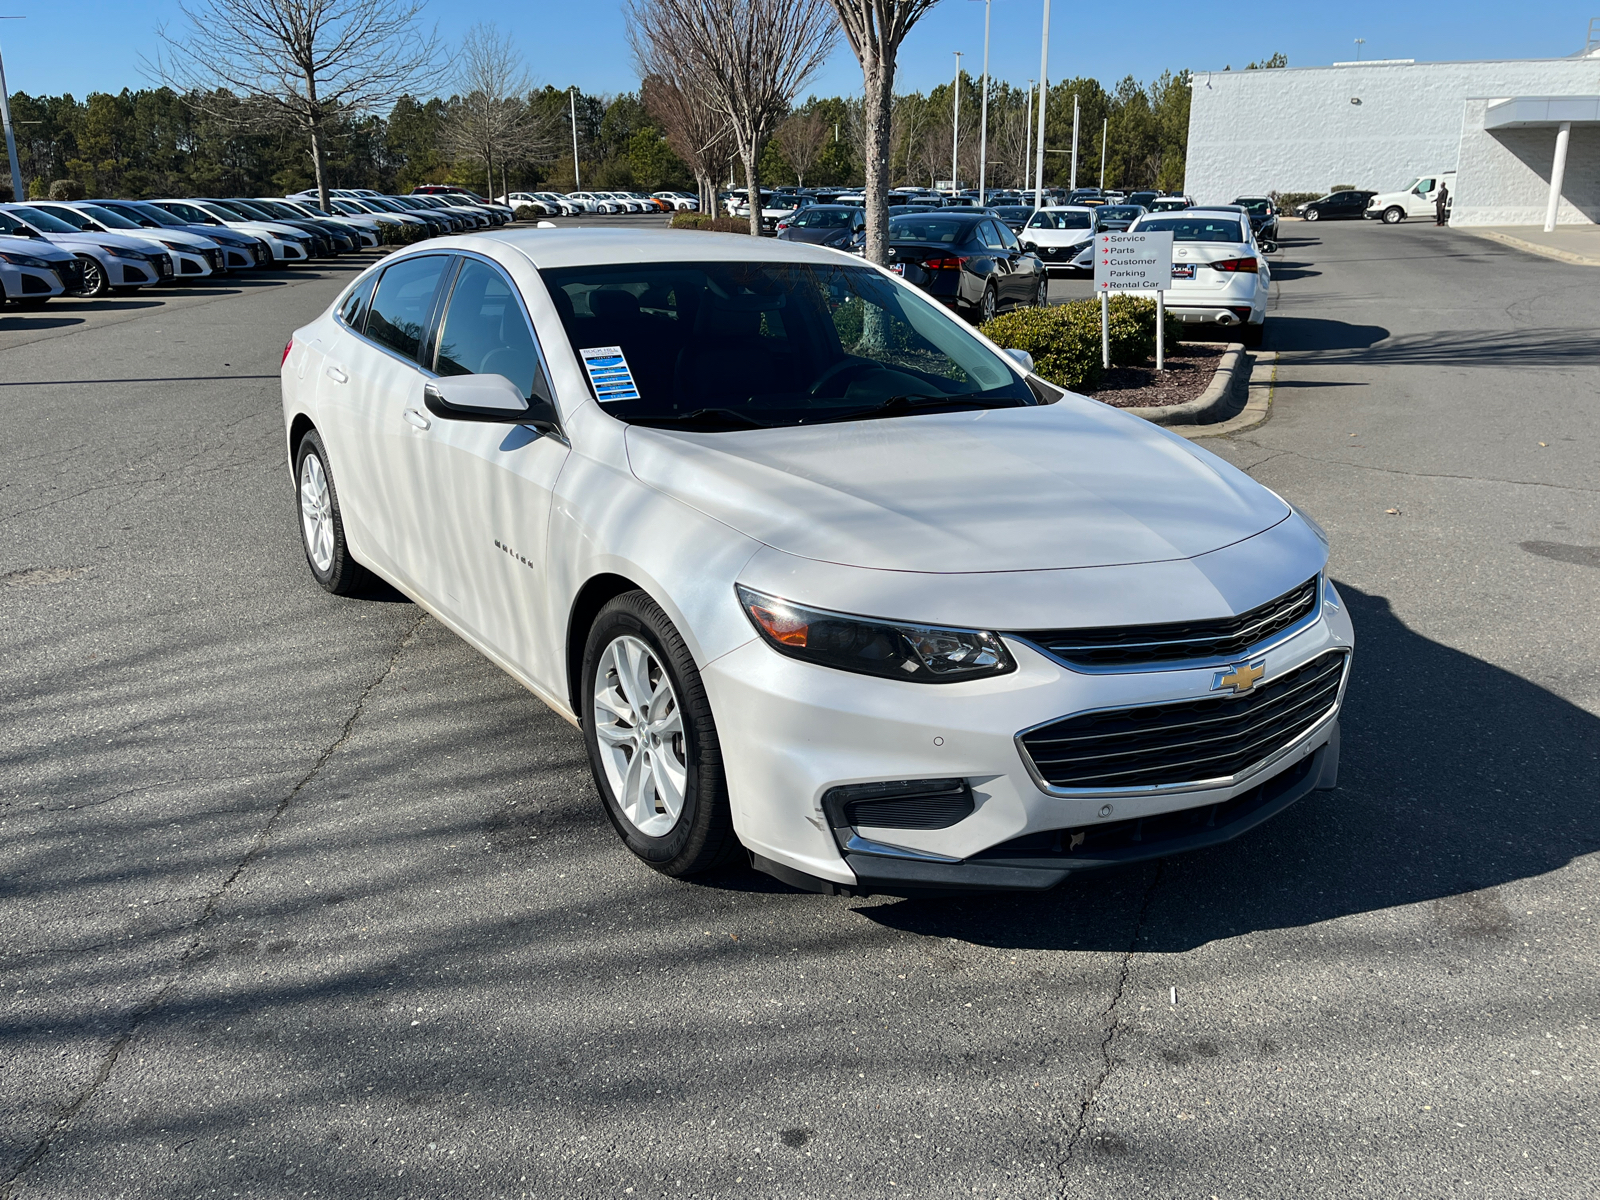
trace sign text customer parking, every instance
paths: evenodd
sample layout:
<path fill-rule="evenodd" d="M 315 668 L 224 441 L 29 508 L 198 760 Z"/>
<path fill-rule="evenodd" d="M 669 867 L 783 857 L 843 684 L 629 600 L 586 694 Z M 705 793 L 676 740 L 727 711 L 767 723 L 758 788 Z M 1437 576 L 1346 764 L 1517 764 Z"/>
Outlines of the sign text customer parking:
<path fill-rule="evenodd" d="M 1095 237 L 1094 280 L 1097 293 L 1166 291 L 1171 288 L 1173 235 L 1170 231 L 1155 232 L 1102 232 Z"/>

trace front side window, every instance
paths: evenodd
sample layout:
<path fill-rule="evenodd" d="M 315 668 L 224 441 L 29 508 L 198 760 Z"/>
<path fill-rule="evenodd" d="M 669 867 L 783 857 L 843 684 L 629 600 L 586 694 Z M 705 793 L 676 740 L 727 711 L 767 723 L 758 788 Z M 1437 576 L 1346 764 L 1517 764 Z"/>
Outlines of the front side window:
<path fill-rule="evenodd" d="M 439 333 L 434 370 L 441 376 L 469 374 L 499 374 L 514 383 L 525 398 L 533 398 L 540 373 L 540 359 L 528 322 L 511 284 L 500 272 L 477 260 L 466 259 L 457 277 Z"/>
<path fill-rule="evenodd" d="M 53 216 L 80 231 L 95 230 L 95 222 L 83 214 L 71 209 L 52 207 L 38 210 Z"/>
<path fill-rule="evenodd" d="M 619 347 L 637 397 L 605 403 L 606 411 L 629 422 L 684 425 L 712 429 L 808 424 L 873 416 L 898 416 L 938 408 L 1014 407 L 1036 403 L 1024 380 L 995 353 L 915 291 L 865 266 L 756 262 L 687 263 L 555 267 L 541 272 L 577 356 Z"/>
<path fill-rule="evenodd" d="M 366 321 L 365 334 L 374 341 L 414 360 L 418 354 L 440 278 L 448 260 L 445 255 L 427 255 L 404 259 L 388 267 L 380 277 Z"/>

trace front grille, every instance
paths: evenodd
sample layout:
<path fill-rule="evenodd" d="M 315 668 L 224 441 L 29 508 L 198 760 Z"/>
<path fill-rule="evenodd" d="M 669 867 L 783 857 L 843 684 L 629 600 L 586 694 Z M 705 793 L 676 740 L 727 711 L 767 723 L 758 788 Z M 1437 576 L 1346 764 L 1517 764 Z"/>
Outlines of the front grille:
<path fill-rule="evenodd" d="M 1348 652 L 1332 649 L 1300 667 L 1244 693 L 1079 714 L 1030 731 L 1019 738 L 1040 776 L 1053 787 L 1138 789 L 1230 778 L 1261 762 L 1293 743 L 1328 714 L 1336 702 Z"/>
<path fill-rule="evenodd" d="M 67 292 L 76 294 L 82 291 L 84 284 L 84 276 L 85 270 L 83 261 L 74 259 L 69 262 L 56 261 L 52 263 L 52 268 L 58 276 Z"/>
<path fill-rule="evenodd" d="M 1319 577 L 1314 577 L 1290 591 L 1239 616 L 1168 624 L 1022 632 L 1016 634 L 1070 665 L 1099 668 L 1157 663 L 1182 663 L 1189 660 L 1237 658 L 1268 639 L 1292 627 L 1316 611 Z"/>

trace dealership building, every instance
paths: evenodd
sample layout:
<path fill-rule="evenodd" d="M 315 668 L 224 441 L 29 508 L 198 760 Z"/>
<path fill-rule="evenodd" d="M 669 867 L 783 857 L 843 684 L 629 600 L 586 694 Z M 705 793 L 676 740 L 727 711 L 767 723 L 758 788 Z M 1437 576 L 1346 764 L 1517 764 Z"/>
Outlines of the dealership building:
<path fill-rule="evenodd" d="M 1600 220 L 1600 47 L 1592 45 L 1582 53 L 1563 59 L 1428 63 L 1394 60 L 1314 67 L 1194 72 L 1185 191 L 1201 203 L 1225 203 L 1237 196 L 1284 192 L 1326 192 L 1341 184 L 1382 192 L 1396 191 L 1418 177 L 1456 171 L 1452 225 L 1544 225 L 1555 193 L 1554 224 L 1593 224 Z"/>

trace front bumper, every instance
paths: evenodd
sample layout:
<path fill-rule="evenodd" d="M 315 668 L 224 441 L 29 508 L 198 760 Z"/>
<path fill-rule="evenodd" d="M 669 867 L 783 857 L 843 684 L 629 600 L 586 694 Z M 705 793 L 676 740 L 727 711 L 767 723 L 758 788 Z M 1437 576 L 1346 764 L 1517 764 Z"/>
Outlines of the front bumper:
<path fill-rule="evenodd" d="M 1019 667 L 1012 674 L 950 686 L 910 684 L 843 673 L 780 656 L 757 639 L 707 665 L 703 674 L 718 722 L 737 830 L 756 866 L 800 887 L 857 893 L 1053 887 L 1070 874 L 1211 845 L 1241 835 L 1316 788 L 1333 786 L 1343 682 L 1334 705 L 1303 733 L 1224 783 L 1115 791 L 1050 789 L 1039 781 L 1017 740 L 1019 733 L 1070 714 L 1213 696 L 1215 667 L 1097 672 L 1069 668 L 1023 641 L 1006 638 Z M 833 789 L 890 781 L 953 781 L 968 789 L 970 812 L 940 829 L 849 825 Z M 1354 632 L 1331 584 L 1324 582 L 1319 615 L 1284 640 L 1252 654 L 1272 680 L 1331 650 L 1349 651 Z"/>

